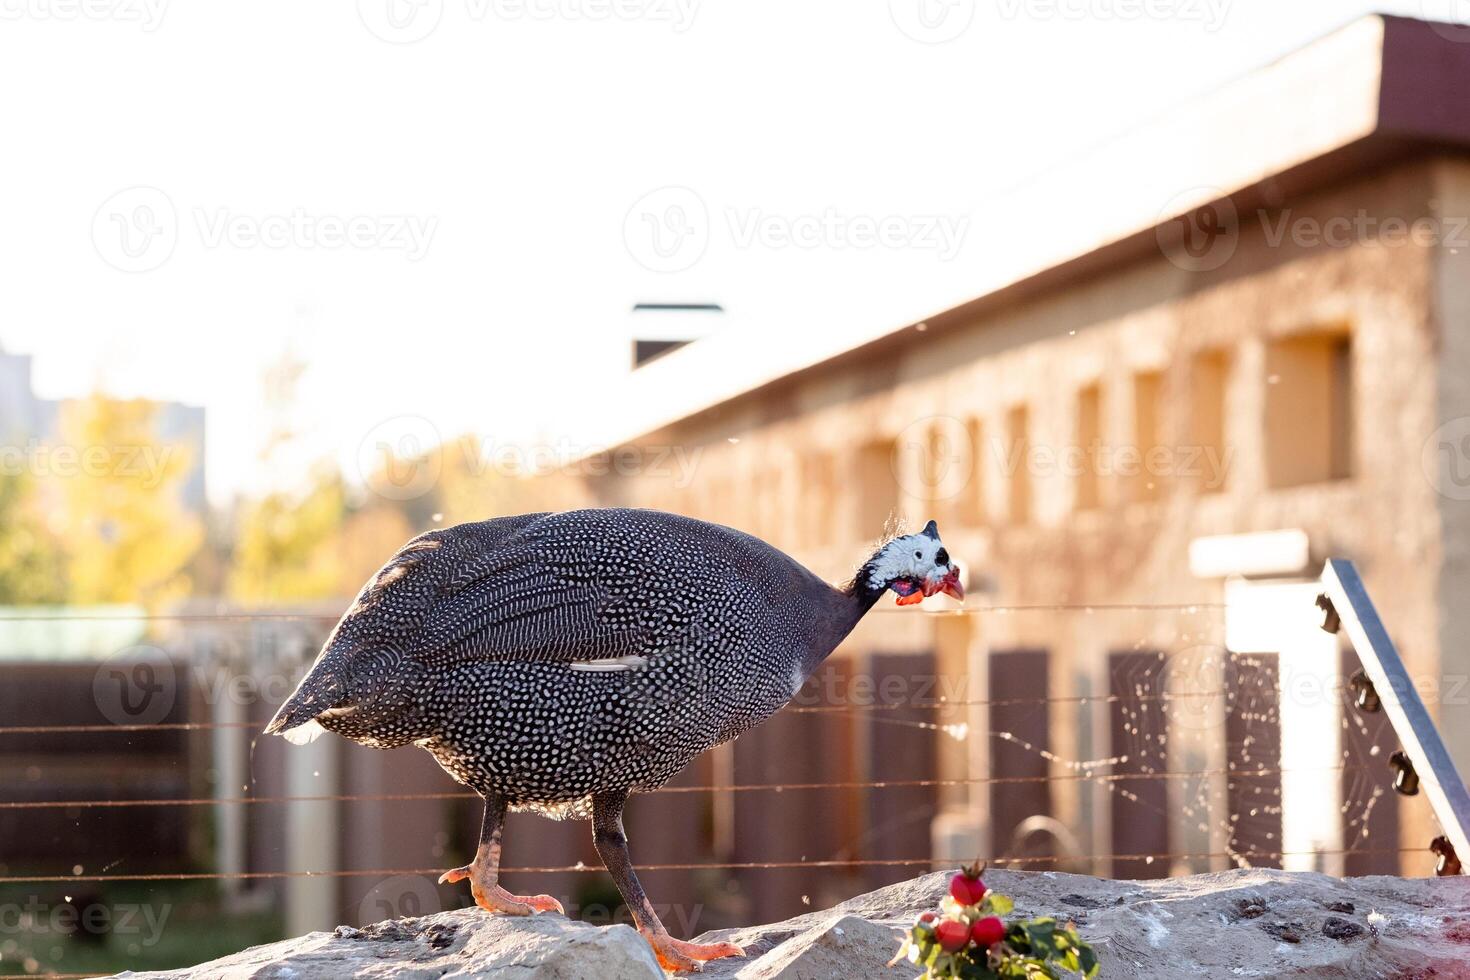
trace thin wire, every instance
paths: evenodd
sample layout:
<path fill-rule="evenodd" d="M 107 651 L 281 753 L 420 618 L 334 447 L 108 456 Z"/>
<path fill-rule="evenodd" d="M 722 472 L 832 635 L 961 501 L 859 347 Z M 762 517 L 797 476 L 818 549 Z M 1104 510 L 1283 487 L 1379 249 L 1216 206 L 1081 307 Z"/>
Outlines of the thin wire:
<path fill-rule="evenodd" d="M 646 794 L 713 793 L 767 791 L 776 792 L 793 791 L 908 788 L 985 785 L 1006 785 L 1071 781 L 1091 781 L 1104 783 L 1224 777 L 1253 778 L 1293 774 L 1353 771 L 1371 771 L 1373 766 L 1344 766 L 1267 769 L 1218 769 L 1168 772 L 1094 774 L 1074 773 L 1051 776 L 984 777 L 942 779 L 746 784 L 723 786 L 663 786 Z M 422 793 L 384 794 L 300 795 L 257 797 L 211 797 L 125 800 L 37 801 L 0 801 L 0 810 L 19 809 L 65 809 L 270 804 L 302 802 L 359 802 L 479 799 L 478 794 L 461 790 Z"/>
<path fill-rule="evenodd" d="M 443 869 L 350 869 L 323 871 L 212 872 L 114 875 L 41 875 L 0 877 L 0 884 L 75 882 L 213 880 L 420 876 L 439 876 Z M 1248 858 L 1281 858 L 1299 856 L 1357 855 L 1418 853 L 1427 849 L 1402 847 L 1378 849 L 1333 849 L 1302 851 L 1159 853 L 1039 856 L 992 859 L 990 866 L 1037 864 L 1072 864 L 1087 862 L 1153 859 L 1157 861 L 1194 860 L 1240 857 Z M 951 858 L 928 857 L 908 859 L 846 859 L 763 862 L 670 863 L 638 865 L 640 871 L 757 870 L 808 868 L 929 866 L 954 867 L 956 862 Z M 576 865 L 501 867 L 500 873 L 600 873 L 604 868 L 580 862 Z"/>
<path fill-rule="evenodd" d="M 176 622 L 193 623 L 275 621 L 321 622 L 334 623 L 341 618 L 338 614 L 247 612 L 232 613 L 120 613 L 81 615 L 73 614 L 0 614 L 0 622 Z M 1187 603 L 1077 603 L 986 605 L 955 609 L 915 610 L 911 609 L 883 608 L 872 611 L 888 614 L 935 616 L 950 616 L 1037 611 L 1071 611 L 1087 613 L 1103 611 L 1176 611 L 1189 612 L 1227 608 L 1225 603 L 1191 602 Z M 350 600 L 344 598 L 341 604 L 345 607 Z"/>
<path fill-rule="evenodd" d="M 842 704 L 786 707 L 785 713 L 818 714 L 870 710 L 875 711 L 984 706 L 1012 706 L 1036 704 L 1064 704 L 1165 703 L 1176 701 L 1227 697 L 1229 692 L 1222 690 L 1152 695 L 1104 695 L 1033 698 L 937 700 L 930 705 L 905 702 L 853 705 Z M 140 724 L 87 724 L 63 725 L 0 726 L 0 734 L 105 733 L 111 732 L 132 733 L 147 731 L 196 731 L 226 729 L 252 729 L 262 727 L 259 721 L 237 722 L 183 722 Z"/>
<path fill-rule="evenodd" d="M 132 733 L 143 731 L 187 731 L 244 728 L 262 728 L 262 722 L 200 722 L 133 724 L 95 724 L 16 726 L 0 726 L 0 734 L 98 733 L 107 732 Z"/>
<path fill-rule="evenodd" d="M 819 713 L 860 710 L 899 710 L 907 708 L 938 708 L 980 706 L 1010 706 L 1045 703 L 1086 704 L 1140 703 L 1227 697 L 1230 693 L 1221 689 L 1208 691 L 1153 695 L 1094 695 L 1033 698 L 936 700 L 926 704 L 900 702 L 860 705 L 826 705 L 787 707 L 782 710 L 787 713 Z"/>

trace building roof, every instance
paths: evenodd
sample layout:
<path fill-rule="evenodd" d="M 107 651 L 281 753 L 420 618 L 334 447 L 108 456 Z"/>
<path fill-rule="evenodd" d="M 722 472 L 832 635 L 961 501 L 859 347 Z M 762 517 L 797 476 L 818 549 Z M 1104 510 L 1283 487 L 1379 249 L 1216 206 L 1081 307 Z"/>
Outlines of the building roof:
<path fill-rule="evenodd" d="M 970 249 L 961 286 L 906 323 L 858 318 L 840 324 L 770 323 L 717 333 L 660 358 L 616 383 L 607 404 L 620 406 L 589 421 L 588 443 L 601 447 L 618 446 L 817 366 L 903 339 L 906 333 L 970 320 L 986 310 L 1159 249 L 1157 229 L 1208 204 L 1230 200 L 1238 206 L 1270 206 L 1293 194 L 1427 149 L 1470 147 L 1470 116 L 1464 97 L 1470 86 L 1470 28 L 1374 14 L 1089 152 L 1071 158 L 1036 184 L 989 205 L 979 247 Z M 1064 215 L 1066 220 L 1038 221 L 1038 215 Z"/>

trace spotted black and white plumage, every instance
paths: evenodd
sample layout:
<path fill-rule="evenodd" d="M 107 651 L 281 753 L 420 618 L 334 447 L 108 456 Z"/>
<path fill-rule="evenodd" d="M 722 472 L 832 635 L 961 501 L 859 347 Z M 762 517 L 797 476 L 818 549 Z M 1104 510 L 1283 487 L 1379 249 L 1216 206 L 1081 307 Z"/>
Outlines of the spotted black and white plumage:
<path fill-rule="evenodd" d="M 740 734 L 780 709 L 885 590 L 932 593 L 958 580 L 934 528 L 889 542 L 864 565 L 846 590 L 831 587 L 783 553 L 754 537 L 723 526 L 657 511 L 604 509 L 508 517 L 433 531 L 411 540 L 370 580 L 332 633 L 309 674 L 266 729 L 289 737 L 329 730 L 366 745 L 385 748 L 412 743 L 425 747 L 451 776 L 481 793 L 502 795 L 512 808 L 540 810 L 554 816 L 584 816 L 591 794 L 655 789 L 700 753 Z"/>

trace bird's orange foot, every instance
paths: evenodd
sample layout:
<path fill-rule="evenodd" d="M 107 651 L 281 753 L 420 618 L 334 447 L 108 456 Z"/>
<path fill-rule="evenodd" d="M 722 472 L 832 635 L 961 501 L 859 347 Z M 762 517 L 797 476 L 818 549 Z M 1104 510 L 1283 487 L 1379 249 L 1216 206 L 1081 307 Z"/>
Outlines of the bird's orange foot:
<path fill-rule="evenodd" d="M 473 864 L 444 872 L 439 880 L 440 884 L 469 880 L 476 905 L 489 912 L 509 915 L 524 916 L 539 912 L 553 911 L 564 914 L 563 906 L 555 897 L 548 895 L 535 895 L 523 896 L 511 894 L 498 884 L 485 885 L 480 881 Z"/>
<path fill-rule="evenodd" d="M 732 956 L 745 956 L 744 950 L 735 944 L 726 942 L 707 944 L 698 944 L 678 940 L 664 933 L 657 934 L 642 930 L 644 937 L 650 944 L 661 966 L 669 970 L 683 972 L 696 972 L 702 969 L 702 962 Z"/>

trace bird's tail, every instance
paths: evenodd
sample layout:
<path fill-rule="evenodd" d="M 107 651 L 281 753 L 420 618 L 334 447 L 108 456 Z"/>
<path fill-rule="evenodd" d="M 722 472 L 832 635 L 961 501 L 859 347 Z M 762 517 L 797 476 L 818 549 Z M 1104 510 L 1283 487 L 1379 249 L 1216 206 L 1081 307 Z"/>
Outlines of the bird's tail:
<path fill-rule="evenodd" d="M 293 699 L 282 706 L 264 730 L 265 734 L 280 734 L 291 744 L 301 745 L 308 744 L 326 731 L 317 719 L 322 710 L 319 706 L 311 704 L 295 704 Z"/>
<path fill-rule="evenodd" d="M 294 692 L 282 705 L 264 729 L 264 734 L 279 734 L 293 744 L 303 745 L 316 740 L 325 730 L 318 719 L 342 711 L 345 690 L 338 678 L 338 662 L 328 651 L 320 657 Z"/>

